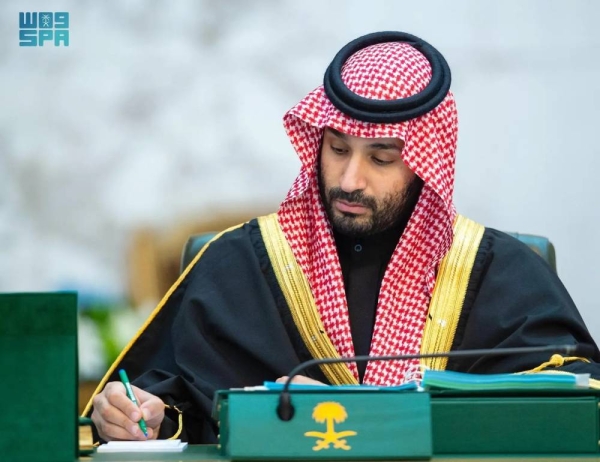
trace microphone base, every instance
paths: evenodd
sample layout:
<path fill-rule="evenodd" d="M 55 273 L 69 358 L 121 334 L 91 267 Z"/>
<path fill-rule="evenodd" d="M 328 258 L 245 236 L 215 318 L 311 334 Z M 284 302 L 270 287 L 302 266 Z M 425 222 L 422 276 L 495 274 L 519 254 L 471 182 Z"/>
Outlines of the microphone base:
<path fill-rule="evenodd" d="M 289 393 L 285 392 L 280 395 L 278 407 L 277 405 L 276 412 L 280 420 L 285 421 L 290 421 L 293 417 L 295 413 L 295 409 L 291 402 L 291 397 Z"/>

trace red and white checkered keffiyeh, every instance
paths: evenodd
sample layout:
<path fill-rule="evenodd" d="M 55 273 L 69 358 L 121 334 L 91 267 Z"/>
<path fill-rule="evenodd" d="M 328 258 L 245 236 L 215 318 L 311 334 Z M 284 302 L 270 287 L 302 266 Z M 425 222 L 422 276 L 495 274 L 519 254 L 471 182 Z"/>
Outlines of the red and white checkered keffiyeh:
<path fill-rule="evenodd" d="M 348 311 L 341 269 L 330 225 L 319 195 L 317 166 L 318 154 L 324 127 L 329 127 L 353 136 L 372 138 L 393 137 L 402 139 L 406 145 L 401 154 L 405 164 L 424 180 L 423 190 L 413 213 L 384 273 L 378 302 L 370 355 L 415 354 L 419 352 L 428 308 L 435 281 L 437 266 L 450 247 L 452 240 L 452 226 L 456 212 L 452 201 L 457 130 L 457 114 L 453 96 L 450 92 L 435 109 L 424 115 L 406 122 L 389 124 L 368 123 L 353 119 L 334 108 L 320 85 L 284 116 L 284 126 L 302 164 L 300 173 L 279 210 L 279 222 L 297 260 L 308 280 L 326 331 L 342 358 L 354 356 Z M 342 80 L 352 91 L 367 98 L 388 100 L 408 97 L 422 90 L 431 79 L 431 68 L 426 58 L 418 51 L 406 43 L 390 42 L 364 48 L 350 57 L 342 69 Z M 363 382 L 367 384 L 390 385 L 402 383 L 413 376 L 419 362 L 396 361 L 392 362 L 369 362 Z M 356 364 L 351 363 L 350 368 L 358 379 Z"/>

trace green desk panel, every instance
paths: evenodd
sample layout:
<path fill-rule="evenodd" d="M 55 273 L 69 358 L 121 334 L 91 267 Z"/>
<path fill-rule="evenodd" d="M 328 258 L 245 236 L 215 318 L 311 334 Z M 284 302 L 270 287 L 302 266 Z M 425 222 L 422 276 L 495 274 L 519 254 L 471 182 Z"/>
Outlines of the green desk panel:
<path fill-rule="evenodd" d="M 13 462 L 60 462 L 74 459 L 77 454 L 77 395 L 77 295 L 73 293 L 21 293 L 17 294 L 0 294 L 0 369 L 2 373 L 0 380 L 0 394 L 3 398 L 0 414 L 0 461 Z"/>

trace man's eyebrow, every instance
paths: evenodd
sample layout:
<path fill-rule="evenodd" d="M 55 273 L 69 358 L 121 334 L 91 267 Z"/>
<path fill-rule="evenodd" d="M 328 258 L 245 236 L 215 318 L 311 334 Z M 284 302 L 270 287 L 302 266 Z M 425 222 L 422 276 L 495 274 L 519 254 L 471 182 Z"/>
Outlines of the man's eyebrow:
<path fill-rule="evenodd" d="M 387 143 L 377 142 L 375 143 L 369 144 L 368 147 L 372 149 L 383 150 L 395 150 L 400 151 L 403 149 L 394 143 Z"/>
<path fill-rule="evenodd" d="M 371 149 L 384 150 L 395 150 L 401 152 L 404 146 L 399 146 L 392 142 L 387 143 L 383 142 L 375 142 L 368 145 L 367 147 Z M 337 130 L 330 127 L 326 127 L 328 131 L 335 136 L 343 140 L 347 140 L 347 135 Z"/>
<path fill-rule="evenodd" d="M 341 139 L 345 139 L 347 138 L 346 134 L 343 133 L 337 130 L 330 127 L 327 127 L 327 130 L 331 133 L 337 137 Z"/>

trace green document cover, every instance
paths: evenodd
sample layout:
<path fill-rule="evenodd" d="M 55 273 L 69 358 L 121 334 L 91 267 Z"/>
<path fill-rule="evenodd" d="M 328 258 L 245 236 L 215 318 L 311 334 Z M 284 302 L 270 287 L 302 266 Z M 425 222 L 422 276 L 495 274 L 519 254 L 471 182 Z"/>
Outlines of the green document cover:
<path fill-rule="evenodd" d="M 0 454 L 3 460 L 9 461 L 46 462 L 75 460 L 77 456 L 77 433 L 78 429 L 77 402 L 77 293 L 62 292 L 58 293 L 28 293 L 0 294 L 0 393 L 3 403 L 0 415 Z"/>
<path fill-rule="evenodd" d="M 220 440 L 222 454 L 236 460 L 370 460 L 429 459 L 432 454 L 430 395 L 425 393 L 394 391 L 375 391 L 356 387 L 345 389 L 314 386 L 313 390 L 301 390 L 291 394 L 295 411 L 292 420 L 282 421 L 275 412 L 279 402 L 279 391 L 219 391 L 217 407 L 220 417 Z"/>

